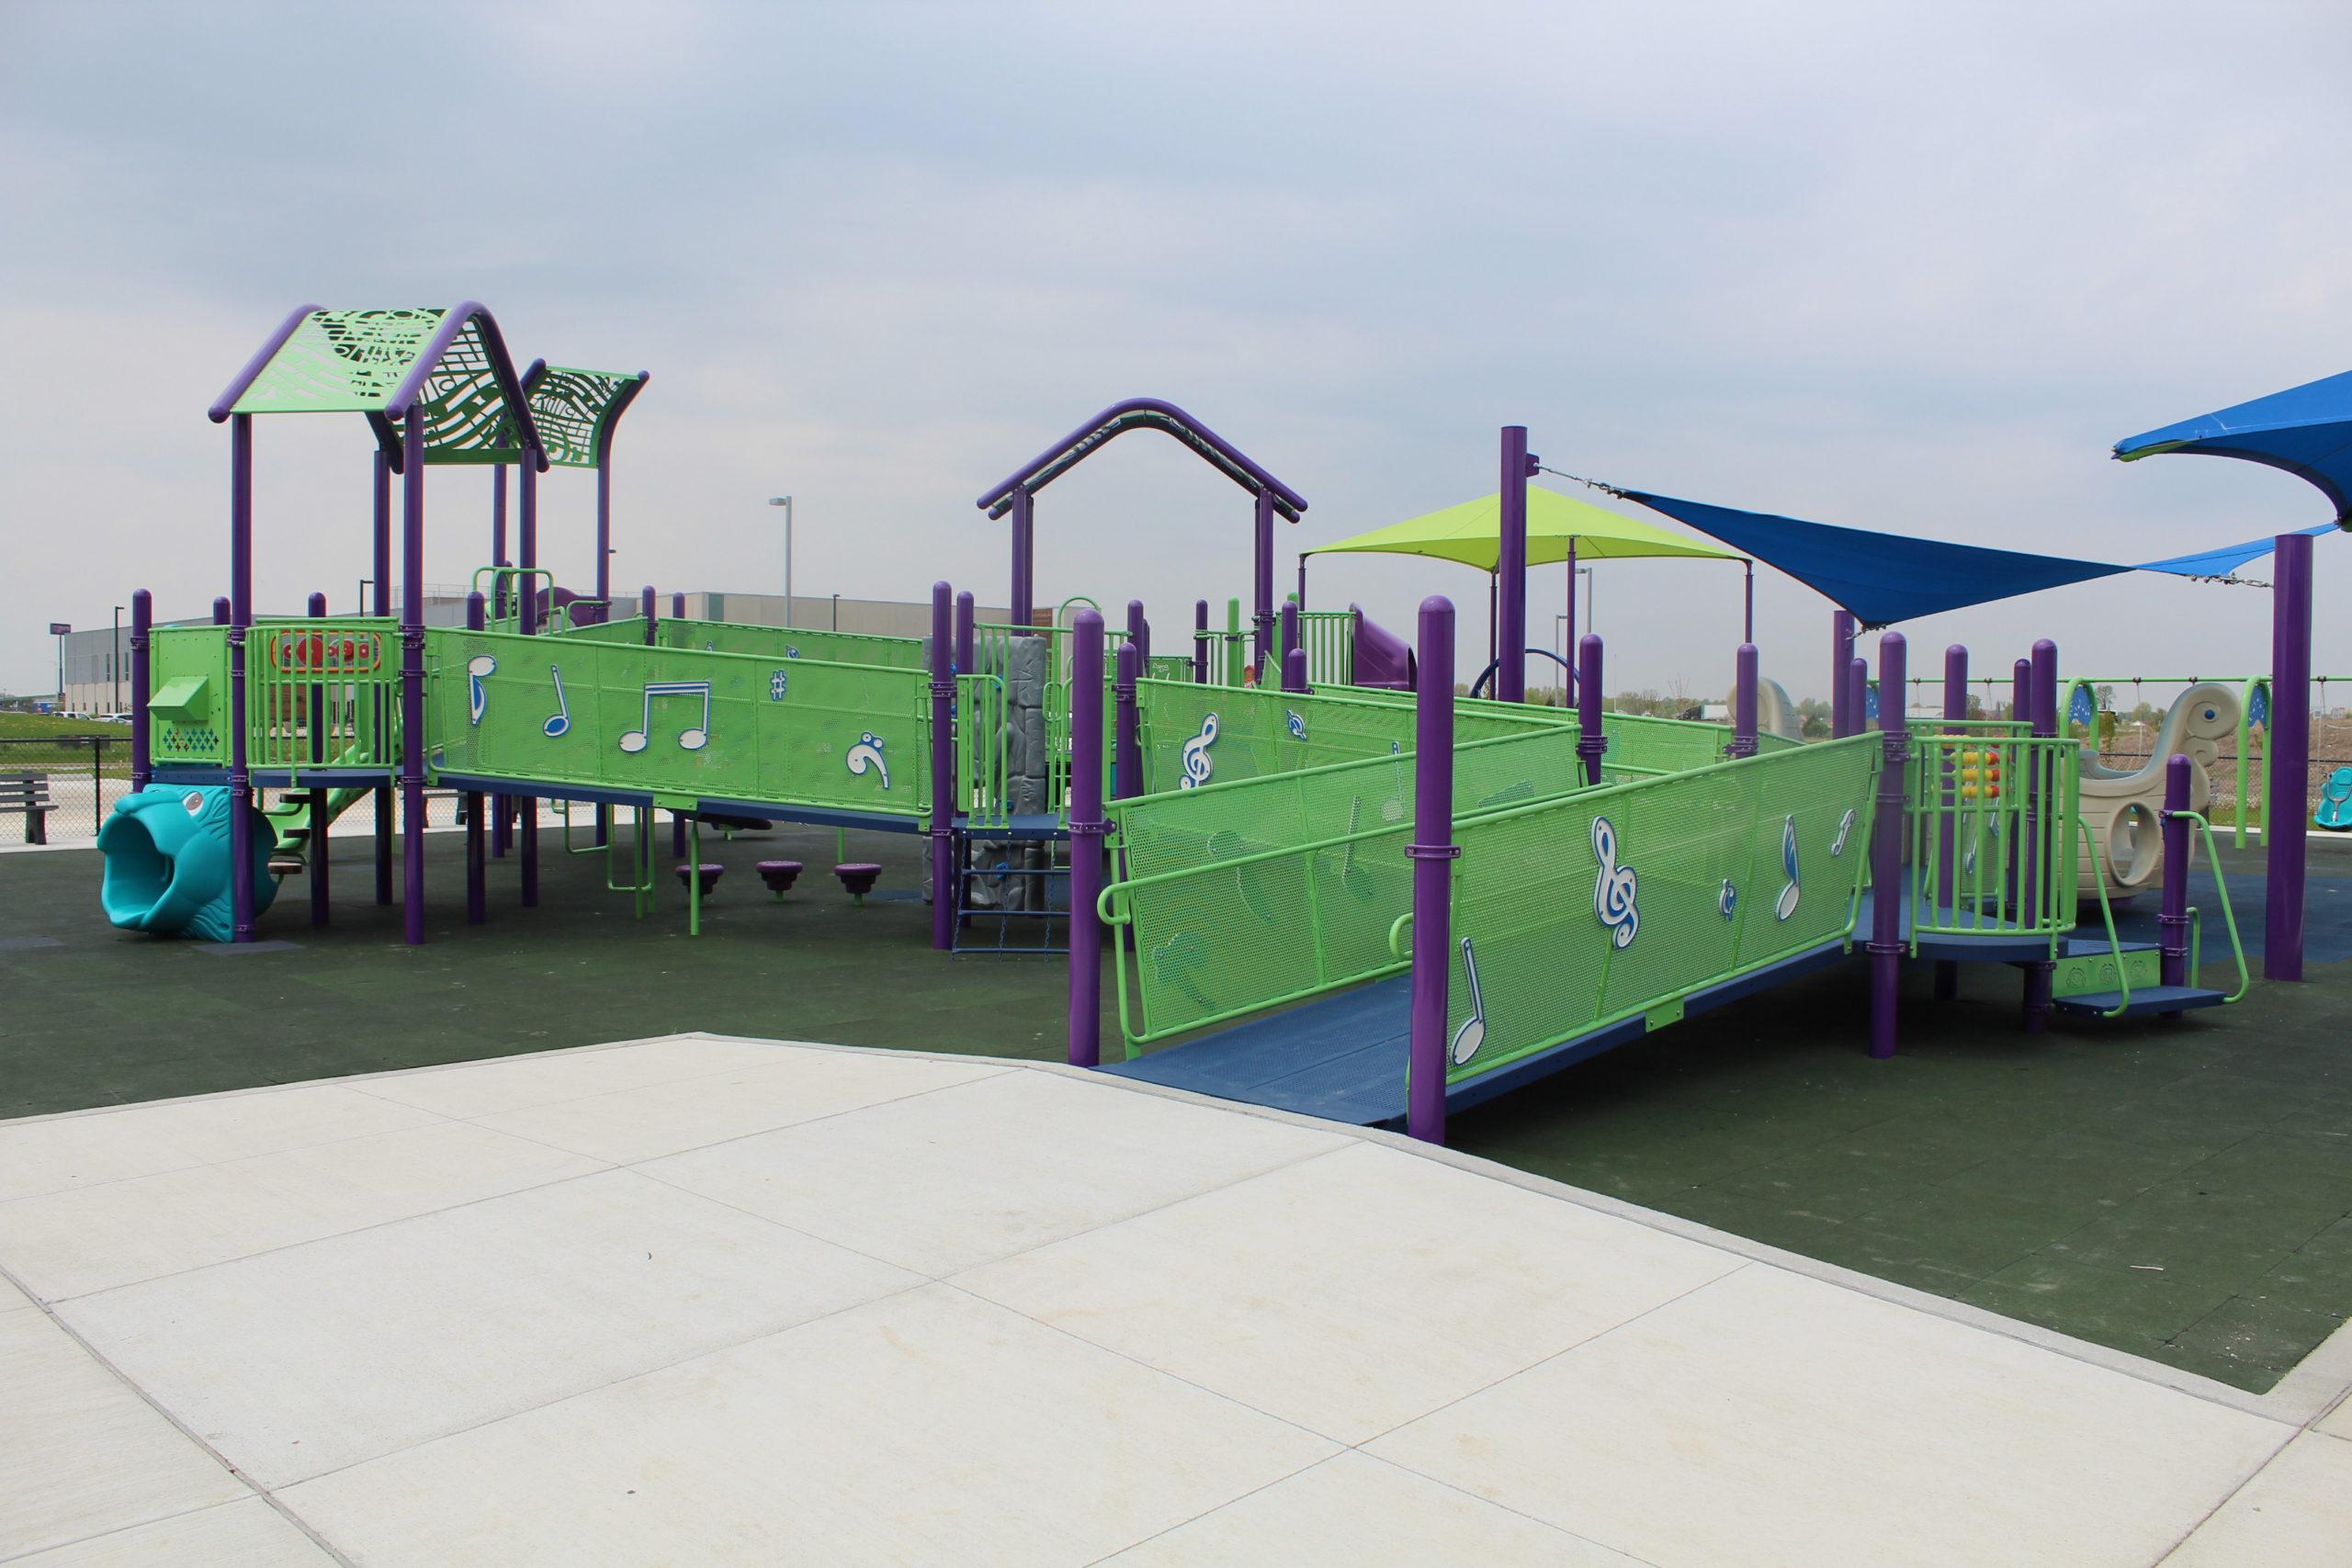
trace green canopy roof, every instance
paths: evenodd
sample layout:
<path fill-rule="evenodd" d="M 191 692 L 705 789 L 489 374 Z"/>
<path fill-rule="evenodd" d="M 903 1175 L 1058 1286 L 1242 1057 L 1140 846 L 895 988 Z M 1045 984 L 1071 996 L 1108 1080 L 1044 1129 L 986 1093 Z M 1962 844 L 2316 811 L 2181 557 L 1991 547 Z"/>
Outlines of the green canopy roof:
<path fill-rule="evenodd" d="M 1611 558 L 1675 557 L 1745 560 L 1748 558 L 1707 541 L 1670 533 L 1658 526 L 1532 484 L 1528 491 L 1528 561 L 1531 566 L 1566 561 L 1572 540 L 1579 561 Z M 1491 572 L 1497 568 L 1499 550 L 1500 495 L 1489 495 L 1311 549 L 1303 553 L 1379 553 L 1412 555 L 1447 559 Z"/>

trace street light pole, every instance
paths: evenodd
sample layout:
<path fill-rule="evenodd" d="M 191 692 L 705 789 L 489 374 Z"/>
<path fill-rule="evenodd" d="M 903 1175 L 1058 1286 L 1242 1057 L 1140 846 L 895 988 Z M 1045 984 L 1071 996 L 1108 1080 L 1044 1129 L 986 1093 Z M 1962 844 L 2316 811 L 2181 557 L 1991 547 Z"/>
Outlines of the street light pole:
<path fill-rule="evenodd" d="M 785 573 L 785 625 L 790 626 L 793 614 L 793 498 L 789 495 L 770 498 L 768 504 L 784 508 L 785 550 L 784 557 Z"/>

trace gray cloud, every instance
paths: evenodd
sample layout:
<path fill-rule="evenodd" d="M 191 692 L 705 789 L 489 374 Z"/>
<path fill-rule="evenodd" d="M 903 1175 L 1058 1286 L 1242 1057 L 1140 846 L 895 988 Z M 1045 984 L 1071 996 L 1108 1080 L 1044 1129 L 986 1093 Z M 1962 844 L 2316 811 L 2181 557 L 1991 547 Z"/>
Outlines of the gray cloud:
<path fill-rule="evenodd" d="M 49 618 L 94 622 L 143 582 L 167 613 L 197 613 L 225 581 L 225 441 L 200 410 L 288 305 L 488 301 L 520 355 L 655 372 L 616 466 L 623 582 L 747 588 L 777 578 L 771 492 L 798 496 L 803 588 L 915 598 L 934 576 L 1001 592 L 1002 537 L 971 497 L 1094 407 L 1138 392 L 1175 398 L 1230 434 L 1314 501 L 1284 551 L 1491 490 L 1496 425 L 1521 421 L 1549 462 L 1648 488 L 1896 531 L 2132 560 L 2322 520 L 2316 491 L 2243 464 L 2105 461 L 2113 438 L 2346 366 L 2340 277 L 2352 217 L 2334 193 L 2352 118 L 2339 90 L 2352 14 L 2318 3 L 2245 6 L 1596 7 L 886 6 L 11 6 L 0 11 L 0 463 L 12 568 L 0 587 L 0 686 L 46 681 Z M 1042 592 L 1147 598 L 1162 626 L 1247 588 L 1247 510 L 1238 494 L 1165 443 L 1140 436 L 1062 480 L 1040 502 Z M 2267 660 L 2267 595 L 2129 578 L 1905 627 L 1922 648 L 1967 639 L 1988 665 L 2055 634 L 2074 668 L 2178 673 L 2254 670 Z M 366 565 L 364 438 L 355 422 L 276 420 L 261 433 L 262 599 L 288 607 L 313 586 L 345 603 Z M 1724 684 L 1739 599 L 1736 572 L 1634 562 L 1605 568 L 1599 599 L 1617 685 Z M 1423 592 L 1450 592 L 1483 643 L 1484 584 L 1446 568 L 1355 560 L 1317 568 L 1313 592 L 1401 625 Z M 1758 588 L 1766 667 L 1803 691 L 1820 683 L 1826 607 L 1801 586 L 1768 576 Z M 429 576 L 461 581 L 487 535 L 482 476 L 435 473 Z M 547 488 L 548 554 L 568 575 L 586 573 L 587 483 L 560 474 Z M 2342 541 L 2322 540 L 2322 668 L 2352 670 L 2352 631 L 2325 615 Z M 1532 624 L 1558 609 L 1558 571 L 1538 575 Z"/>

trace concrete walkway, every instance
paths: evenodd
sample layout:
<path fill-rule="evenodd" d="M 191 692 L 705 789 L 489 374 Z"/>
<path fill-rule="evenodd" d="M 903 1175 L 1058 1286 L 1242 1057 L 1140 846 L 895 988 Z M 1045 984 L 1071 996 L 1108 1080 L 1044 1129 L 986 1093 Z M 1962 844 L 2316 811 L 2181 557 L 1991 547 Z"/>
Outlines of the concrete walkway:
<path fill-rule="evenodd" d="M 0 1562 L 63 1564 L 1098 1563 L 2048 1564 L 2301 1564 L 2352 1562 L 2352 1409 L 2340 1409 L 2352 1339 L 2342 1334 L 2266 1398 L 1469 1159 L 1035 1064 L 684 1037 L 0 1123 Z"/>

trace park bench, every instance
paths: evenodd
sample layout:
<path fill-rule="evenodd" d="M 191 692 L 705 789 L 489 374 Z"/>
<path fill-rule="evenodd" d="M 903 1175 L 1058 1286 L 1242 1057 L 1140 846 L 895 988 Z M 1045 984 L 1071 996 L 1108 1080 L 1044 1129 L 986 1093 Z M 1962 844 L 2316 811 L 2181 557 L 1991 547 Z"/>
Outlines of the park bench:
<path fill-rule="evenodd" d="M 46 816 L 55 808 L 50 798 L 47 775 L 39 773 L 0 774 L 0 812 L 14 811 L 22 812 L 25 822 L 25 842 L 31 844 L 47 844 Z"/>

